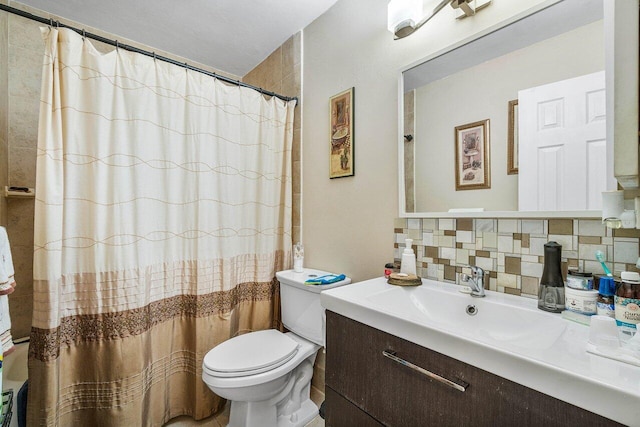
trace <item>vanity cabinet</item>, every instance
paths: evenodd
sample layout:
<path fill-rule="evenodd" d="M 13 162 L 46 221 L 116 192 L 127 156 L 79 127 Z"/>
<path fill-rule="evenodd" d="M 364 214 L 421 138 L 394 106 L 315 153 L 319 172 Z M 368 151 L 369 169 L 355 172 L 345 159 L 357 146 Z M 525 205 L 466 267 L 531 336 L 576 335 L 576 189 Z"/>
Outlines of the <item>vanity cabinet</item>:
<path fill-rule="evenodd" d="M 326 373 L 326 423 L 327 427 L 378 426 L 404 427 L 421 426 L 614 426 L 618 423 L 493 374 L 327 310 L 326 342 L 327 346 Z M 429 378 L 421 369 L 432 372 L 453 382 L 448 384 Z M 394 356 L 419 367 L 417 371 L 393 359 Z M 391 357 L 385 356 L 383 350 Z"/>

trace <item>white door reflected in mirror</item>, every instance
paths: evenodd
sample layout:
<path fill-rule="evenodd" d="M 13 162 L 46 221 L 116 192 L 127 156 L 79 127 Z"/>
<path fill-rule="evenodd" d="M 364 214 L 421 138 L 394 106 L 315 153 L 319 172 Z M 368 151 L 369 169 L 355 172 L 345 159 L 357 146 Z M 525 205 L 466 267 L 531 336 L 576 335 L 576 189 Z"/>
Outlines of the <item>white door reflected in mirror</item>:
<path fill-rule="evenodd" d="M 531 211 L 599 210 L 602 206 L 601 192 L 615 189 L 616 184 L 613 172 L 608 166 L 612 159 L 607 159 L 605 76 L 603 71 L 523 90 L 518 92 L 519 114 L 519 148 L 520 152 L 519 185 L 519 194 L 528 196 L 519 198 L 519 211 Z"/>

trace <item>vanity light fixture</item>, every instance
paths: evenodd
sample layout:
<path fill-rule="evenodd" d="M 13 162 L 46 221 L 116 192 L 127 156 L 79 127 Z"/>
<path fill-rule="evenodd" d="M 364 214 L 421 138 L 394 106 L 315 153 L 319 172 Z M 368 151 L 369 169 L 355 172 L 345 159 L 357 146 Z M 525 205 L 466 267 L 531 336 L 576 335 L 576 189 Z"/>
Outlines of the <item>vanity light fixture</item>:
<path fill-rule="evenodd" d="M 491 0 L 441 0 L 430 13 L 424 14 L 423 7 L 424 0 L 391 0 L 388 5 L 388 30 L 394 34 L 396 40 L 403 38 L 413 33 L 428 21 L 447 5 L 450 4 L 456 11 L 456 17 L 460 19 L 465 17 L 474 15 L 477 11 L 489 5 Z"/>

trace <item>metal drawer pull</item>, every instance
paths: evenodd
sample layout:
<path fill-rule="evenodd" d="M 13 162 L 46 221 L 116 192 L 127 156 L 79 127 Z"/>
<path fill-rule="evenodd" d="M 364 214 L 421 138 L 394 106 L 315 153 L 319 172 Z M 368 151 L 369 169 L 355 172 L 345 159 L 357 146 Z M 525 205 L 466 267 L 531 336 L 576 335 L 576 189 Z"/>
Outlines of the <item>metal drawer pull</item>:
<path fill-rule="evenodd" d="M 463 381 L 459 380 L 453 381 L 436 374 L 409 362 L 401 358 L 397 357 L 393 351 L 385 350 L 381 352 L 384 356 L 400 364 L 410 368 L 423 374 L 430 378 L 442 383 L 457 390 L 464 393 L 469 384 Z"/>

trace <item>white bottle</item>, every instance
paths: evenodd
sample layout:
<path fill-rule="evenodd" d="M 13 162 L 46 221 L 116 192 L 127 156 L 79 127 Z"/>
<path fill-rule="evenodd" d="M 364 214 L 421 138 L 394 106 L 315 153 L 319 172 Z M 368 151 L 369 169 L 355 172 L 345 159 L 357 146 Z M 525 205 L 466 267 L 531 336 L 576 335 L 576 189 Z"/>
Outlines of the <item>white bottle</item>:
<path fill-rule="evenodd" d="M 304 247 L 299 241 L 293 248 L 293 263 L 294 269 L 293 267 L 294 272 L 299 273 L 303 273 Z"/>
<path fill-rule="evenodd" d="M 405 239 L 405 248 L 402 254 L 401 263 L 401 268 L 399 272 L 409 274 L 416 275 L 416 258 L 412 248 L 413 239 Z"/>

